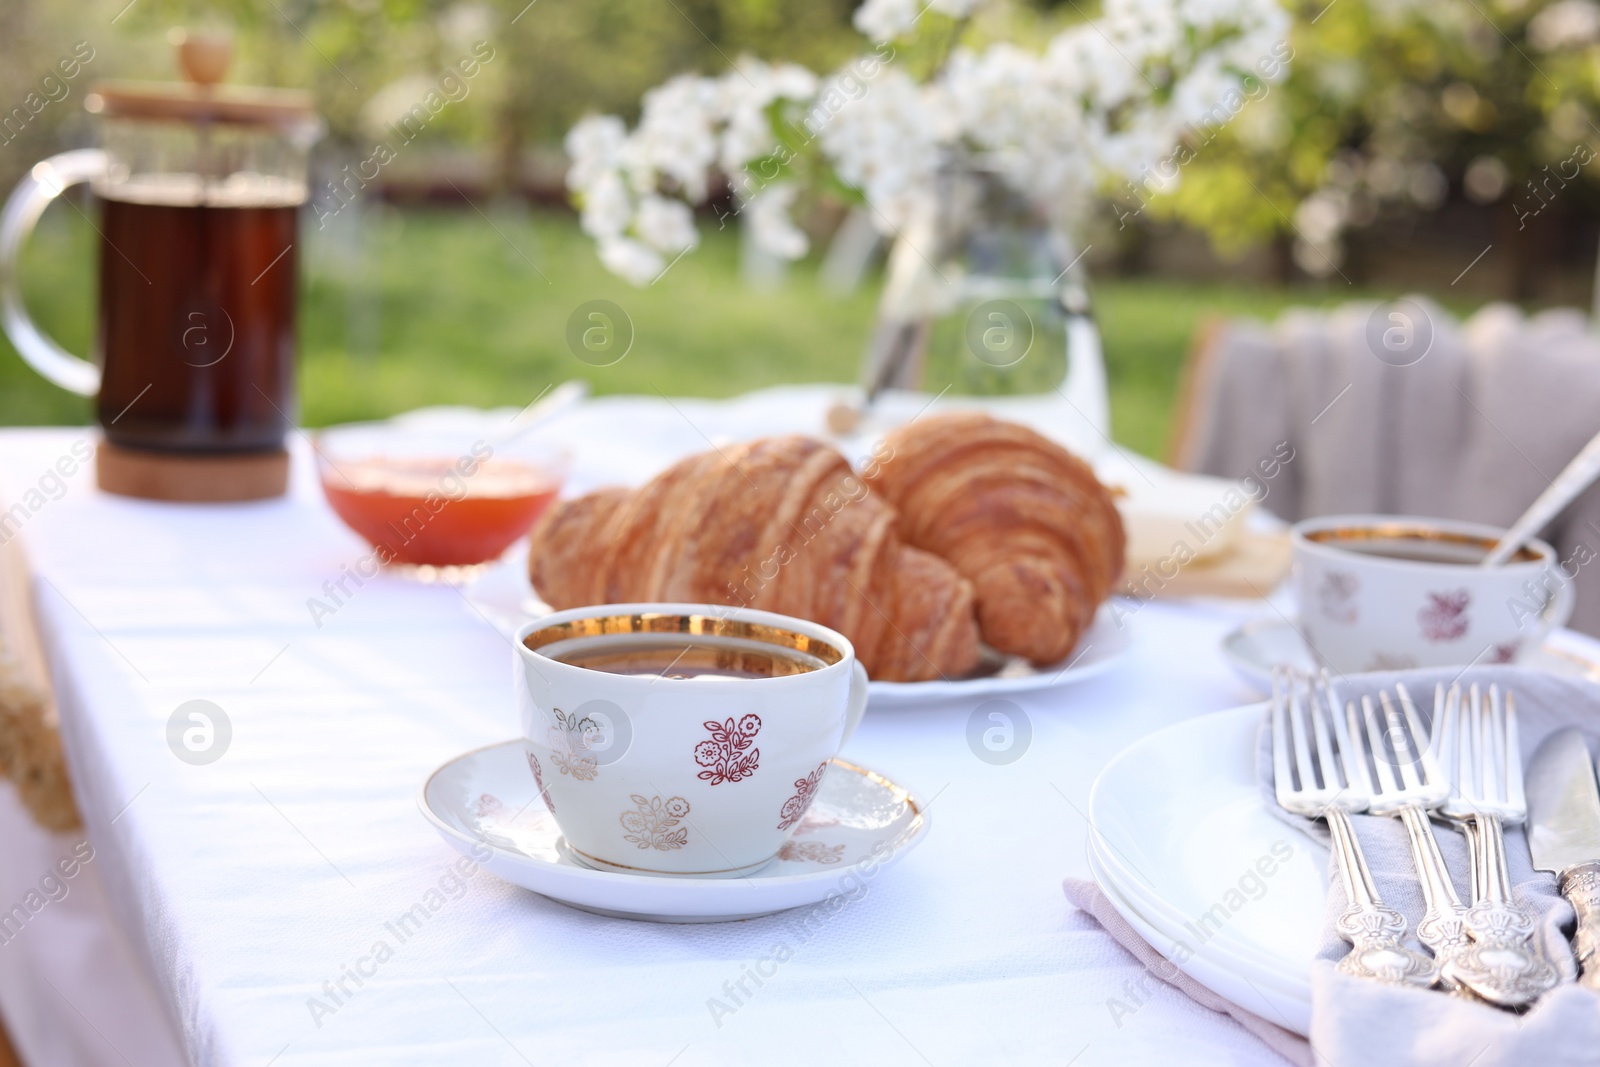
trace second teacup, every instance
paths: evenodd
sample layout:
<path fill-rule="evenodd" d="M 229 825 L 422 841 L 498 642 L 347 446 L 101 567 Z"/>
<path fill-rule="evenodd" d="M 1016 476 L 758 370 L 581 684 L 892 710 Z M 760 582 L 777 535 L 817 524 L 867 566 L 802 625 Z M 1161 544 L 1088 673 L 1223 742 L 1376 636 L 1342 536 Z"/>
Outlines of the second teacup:
<path fill-rule="evenodd" d="M 1559 572 L 1556 551 L 1544 541 L 1531 541 L 1503 566 L 1487 568 L 1478 565 L 1505 531 L 1496 527 L 1444 520 L 1355 514 L 1306 520 L 1292 527 L 1292 548 L 1301 630 L 1321 663 L 1340 672 L 1512 662 L 1571 617 L 1573 602 L 1571 583 Z"/>

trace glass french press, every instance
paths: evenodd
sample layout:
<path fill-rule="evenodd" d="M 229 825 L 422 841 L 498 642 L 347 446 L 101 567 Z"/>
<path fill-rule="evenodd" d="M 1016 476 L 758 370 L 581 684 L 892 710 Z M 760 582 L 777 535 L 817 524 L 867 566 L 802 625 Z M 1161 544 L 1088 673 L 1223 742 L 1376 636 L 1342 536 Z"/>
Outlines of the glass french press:
<path fill-rule="evenodd" d="M 104 83 L 93 86 L 84 106 L 98 117 L 101 147 L 65 152 L 38 163 L 14 191 L 0 217 L 0 320 L 16 349 L 35 370 L 60 387 L 93 398 L 103 435 L 97 454 L 98 479 L 103 490 L 170 500 L 241 500 L 281 495 L 287 486 L 288 458 L 283 445 L 295 408 L 298 213 L 307 196 L 307 156 L 322 127 L 305 92 L 221 86 L 232 52 L 225 36 L 174 34 L 185 83 Z M 16 264 L 21 245 L 46 207 L 69 186 L 88 181 L 98 201 L 98 302 L 94 360 L 84 360 L 63 350 L 34 324 L 22 306 Z"/>

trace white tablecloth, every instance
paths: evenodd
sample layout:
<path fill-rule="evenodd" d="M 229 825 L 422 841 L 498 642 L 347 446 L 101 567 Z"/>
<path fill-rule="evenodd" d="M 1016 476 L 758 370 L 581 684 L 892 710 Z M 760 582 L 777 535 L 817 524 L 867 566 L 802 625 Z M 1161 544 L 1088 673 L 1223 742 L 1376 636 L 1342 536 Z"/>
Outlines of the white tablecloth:
<path fill-rule="evenodd" d="M 1273 1063 L 1277 1058 L 1237 1026 L 1146 980 L 1128 955 L 1062 897 L 1061 878 L 1086 875 L 1084 809 L 1095 772 L 1126 743 L 1163 725 L 1255 699 L 1218 656 L 1219 636 L 1263 604 L 1170 603 L 1146 605 L 1130 621 L 1136 640 L 1126 663 L 1098 679 L 1019 702 L 1032 721 L 1031 747 L 1017 763 L 995 767 L 974 757 L 964 738 L 975 701 L 869 714 L 844 755 L 902 781 L 933 802 L 930 839 L 821 926 L 802 932 L 788 916 L 706 926 L 652 925 L 584 914 L 479 873 L 401 945 L 384 924 L 426 899 L 457 859 L 416 811 L 417 786 L 444 759 L 517 733 L 508 681 L 509 644 L 454 589 L 375 578 L 317 627 L 306 602 L 366 550 L 323 504 L 302 448 L 289 500 L 221 508 L 145 503 L 99 494 L 87 469 L 68 479 L 58 499 L 27 494 L 85 430 L 0 432 L 0 500 L 33 502 L 20 531 L 34 568 L 37 615 L 53 665 L 71 766 L 95 854 L 65 899 L 48 905 L 0 954 L 0 1006 L 25 1055 L 45 1065 L 168 1062 L 156 1009 L 128 973 L 141 962 L 189 1059 L 203 1065 L 713 1064 Z M 642 476 L 713 439 L 816 425 L 824 393 L 800 390 L 724 404 L 653 399 L 594 402 L 550 429 L 578 447 L 575 485 Z M 7 908 L 73 843 L 26 827 L 7 791 L 0 794 Z M 232 720 L 232 744 L 217 763 L 191 767 L 168 749 L 167 720 L 183 701 L 214 700 Z M 124 954 L 77 952 L 64 925 L 102 921 L 108 902 L 127 941 Z M 782 944 L 794 955 L 737 1006 L 727 989 Z M 358 985 L 346 971 L 385 940 L 394 953 Z M 1119 1021 L 1107 1001 L 1149 1000 Z"/>

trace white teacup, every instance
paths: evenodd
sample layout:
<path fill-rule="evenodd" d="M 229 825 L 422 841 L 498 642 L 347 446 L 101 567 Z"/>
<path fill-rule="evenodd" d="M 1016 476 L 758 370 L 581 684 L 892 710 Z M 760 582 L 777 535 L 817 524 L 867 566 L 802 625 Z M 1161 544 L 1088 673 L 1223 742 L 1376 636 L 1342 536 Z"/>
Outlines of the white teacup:
<path fill-rule="evenodd" d="M 802 820 L 833 758 L 860 722 L 867 700 L 867 677 L 846 637 L 816 624 L 768 612 L 695 604 L 622 604 L 565 610 L 524 626 L 516 636 L 515 683 L 530 769 L 574 859 L 598 869 L 702 877 L 730 877 L 751 873 L 771 861 Z"/>
<path fill-rule="evenodd" d="M 1506 530 L 1473 523 L 1406 517 L 1357 515 L 1316 518 L 1296 524 L 1292 531 L 1293 566 L 1301 629 L 1317 658 L 1329 668 L 1341 672 L 1513 662 L 1570 618 L 1574 603 L 1571 583 L 1563 576 L 1555 549 L 1543 541 L 1533 540 L 1504 565 L 1489 569 L 1477 565 Z"/>

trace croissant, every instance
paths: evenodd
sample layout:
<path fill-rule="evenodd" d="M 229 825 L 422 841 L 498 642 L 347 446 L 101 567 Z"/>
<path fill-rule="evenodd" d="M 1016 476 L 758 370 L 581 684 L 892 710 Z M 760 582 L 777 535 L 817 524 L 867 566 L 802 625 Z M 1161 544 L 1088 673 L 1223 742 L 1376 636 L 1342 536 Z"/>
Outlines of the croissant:
<path fill-rule="evenodd" d="M 529 578 L 542 598 L 557 609 L 629 601 L 668 601 L 748 606 L 812 620 L 845 634 L 873 679 L 910 681 L 967 674 L 978 662 L 978 638 L 971 585 L 944 561 L 904 544 L 896 532 L 896 514 L 855 475 L 844 457 L 821 442 L 797 435 L 763 439 L 694 456 L 679 462 L 637 490 L 605 489 L 551 506 L 530 532 Z"/>
<path fill-rule="evenodd" d="M 885 459 L 869 471 L 868 483 L 900 512 L 900 533 L 910 545 L 938 554 L 973 584 L 981 638 L 995 649 L 1042 665 L 1059 662 L 1071 653 L 1122 570 L 1126 535 L 1112 497 L 1085 463 L 1034 431 L 978 412 L 956 412 L 919 418 L 887 435 Z"/>

